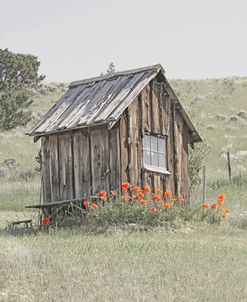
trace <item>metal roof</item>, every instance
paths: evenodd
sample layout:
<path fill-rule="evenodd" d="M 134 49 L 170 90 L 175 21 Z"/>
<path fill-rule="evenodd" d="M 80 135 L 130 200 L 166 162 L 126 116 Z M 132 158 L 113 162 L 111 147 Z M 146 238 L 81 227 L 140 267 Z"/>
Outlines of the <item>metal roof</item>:
<path fill-rule="evenodd" d="M 161 70 L 164 75 L 164 68 L 159 64 L 143 68 L 109 74 L 99 77 L 73 82 L 69 85 L 69 89 L 65 93 L 58 101 L 43 117 L 31 130 L 28 134 L 34 136 L 40 136 L 48 134 L 101 124 L 107 124 L 114 125 L 124 111 L 141 91 Z M 189 126 L 194 128 L 190 130 L 196 131 L 192 124 Z"/>

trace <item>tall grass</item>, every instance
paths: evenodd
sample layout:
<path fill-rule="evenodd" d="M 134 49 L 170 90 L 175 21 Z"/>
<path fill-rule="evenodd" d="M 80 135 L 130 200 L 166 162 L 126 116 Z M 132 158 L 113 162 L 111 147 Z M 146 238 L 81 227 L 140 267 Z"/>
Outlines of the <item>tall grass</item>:
<path fill-rule="evenodd" d="M 0 211 L 24 211 L 26 205 L 39 203 L 40 197 L 40 184 L 39 180 L 34 181 L 30 182 L 19 181 L 15 182 L 0 182 Z"/>
<path fill-rule="evenodd" d="M 183 301 L 245 301 L 247 297 L 245 262 L 247 262 L 246 250 L 247 246 L 247 233 L 239 230 L 230 231 L 223 226 L 215 227 L 196 226 L 191 229 L 185 229 L 177 232 L 167 233 L 155 230 L 151 232 L 127 234 L 123 232 L 100 236 L 84 235 L 77 231 L 67 231 L 63 230 L 48 236 L 44 234 L 19 238 L 7 236 L 1 236 L 0 255 L 0 301 L 24 301 L 28 302 L 59 301 Z"/>

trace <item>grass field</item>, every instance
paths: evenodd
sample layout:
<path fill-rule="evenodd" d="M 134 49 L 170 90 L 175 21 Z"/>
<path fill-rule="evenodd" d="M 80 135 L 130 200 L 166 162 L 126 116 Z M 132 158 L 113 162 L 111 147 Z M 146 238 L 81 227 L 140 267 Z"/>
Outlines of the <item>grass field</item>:
<path fill-rule="evenodd" d="M 196 81 L 175 80 L 172 84 L 183 104 L 211 150 L 203 162 L 207 168 L 207 200 L 215 203 L 218 193 L 226 193 L 226 205 L 231 211 L 229 217 L 218 226 L 195 222 L 177 223 L 175 228 L 168 231 L 158 227 L 150 229 L 146 232 L 133 231 L 129 229 L 111 228 L 103 235 L 88 233 L 81 229 L 64 229 L 57 231 L 53 230 L 48 234 L 42 231 L 36 234 L 22 233 L 11 234 L 3 230 L 8 222 L 25 218 L 35 219 L 37 213 L 23 208 L 27 204 L 40 203 L 40 181 L 37 173 L 27 181 L 20 181 L 25 177 L 32 174 L 37 164 L 35 159 L 39 146 L 39 142 L 35 144 L 24 134 L 39 117 L 56 101 L 66 88 L 64 84 L 53 83 L 44 85 L 38 91 L 34 91 L 34 102 L 32 108 L 35 113 L 32 122 L 26 127 L 21 127 L 14 130 L 0 133 L 0 302 L 84 301 L 243 301 L 247 301 L 247 210 L 246 177 L 238 179 L 239 174 L 246 175 L 247 153 L 246 119 L 237 115 L 240 111 L 246 112 L 247 77 Z M 231 152 L 233 175 L 237 177 L 231 185 L 227 182 L 226 150 Z M 16 158 L 16 166 L 8 172 L 2 163 L 7 158 Z M 193 191 L 191 202 L 201 203 L 201 187 Z"/>
<path fill-rule="evenodd" d="M 52 230 L 49 234 L 42 232 L 35 234 L 22 233 L 10 234 L 5 232 L 6 222 L 26 218 L 35 218 L 35 213 L 31 211 L 25 211 L 24 205 L 39 198 L 39 181 L 26 183 L 17 182 L 13 183 L 7 183 L 0 188 L 0 203 L 0 301 L 28 301 L 32 302 L 47 301 L 247 301 L 247 253 L 247 203 L 244 185 L 234 184 L 230 187 L 225 185 L 218 188 L 219 192 L 223 190 L 226 194 L 226 205 L 233 210 L 229 217 L 219 225 L 209 225 L 205 223 L 195 223 L 191 222 L 180 224 L 173 230 L 168 231 L 161 228 L 151 228 L 146 232 L 133 231 L 129 229 L 123 230 L 116 228 L 110 229 L 103 235 L 88 233 L 81 229 L 73 229 Z M 211 191 L 212 197 L 216 197 L 216 192 Z"/>
<path fill-rule="evenodd" d="M 133 301 L 247 301 L 247 253 L 247 230 L 231 229 L 225 224 L 220 226 L 192 225 L 188 226 L 171 233 L 156 229 L 147 233 L 137 233 L 115 232 L 111 234 L 99 235 L 84 235 L 77 231 L 65 230 L 48 235 L 43 234 L 20 237 L 1 235 L 0 258 L 0 301 Z"/>

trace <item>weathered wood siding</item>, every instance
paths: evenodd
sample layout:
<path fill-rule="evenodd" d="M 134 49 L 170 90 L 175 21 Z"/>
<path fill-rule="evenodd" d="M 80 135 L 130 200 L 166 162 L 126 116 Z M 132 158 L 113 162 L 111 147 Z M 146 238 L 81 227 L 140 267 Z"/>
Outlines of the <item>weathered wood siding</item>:
<path fill-rule="evenodd" d="M 58 135 L 55 134 L 42 137 L 42 168 L 43 190 L 43 202 L 49 202 L 77 198 L 95 193 L 101 189 L 109 190 L 119 188 L 120 184 L 121 175 L 120 162 L 120 149 L 119 122 L 112 130 L 108 130 L 107 126 L 88 128 L 62 133 Z"/>
<path fill-rule="evenodd" d="M 156 77 L 141 92 L 124 112 L 114 127 L 110 131 L 107 125 L 75 130 L 62 133 L 49 135 L 42 137 L 42 162 L 43 196 L 44 202 L 48 202 L 76 198 L 95 193 L 101 189 L 109 190 L 114 189 L 119 189 L 121 182 L 128 181 L 135 185 L 143 186 L 149 184 L 153 189 L 171 190 L 175 193 L 181 193 L 188 194 L 188 148 L 189 138 L 188 129 L 175 104 L 166 89 L 165 83 Z M 143 137 L 145 132 L 152 134 L 167 136 L 167 166 L 171 175 L 145 170 L 143 162 Z"/>
<path fill-rule="evenodd" d="M 183 193 L 187 194 L 188 190 L 188 130 L 173 101 L 167 91 L 163 82 L 156 78 L 145 87 L 141 93 L 131 104 L 122 115 L 120 121 L 120 145 L 121 181 L 128 181 L 135 185 L 143 185 L 147 184 L 151 186 L 153 190 L 159 188 L 163 190 L 171 190 L 175 193 Z M 161 135 L 167 135 L 167 160 L 168 170 L 172 175 L 165 175 L 161 173 L 145 170 L 143 162 L 142 139 L 145 132 Z"/>

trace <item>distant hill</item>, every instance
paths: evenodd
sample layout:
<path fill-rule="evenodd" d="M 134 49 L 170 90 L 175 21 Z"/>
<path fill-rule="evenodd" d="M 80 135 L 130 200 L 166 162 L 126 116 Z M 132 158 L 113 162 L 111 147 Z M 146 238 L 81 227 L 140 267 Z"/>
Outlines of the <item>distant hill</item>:
<path fill-rule="evenodd" d="M 198 80 L 170 80 L 171 84 L 186 110 L 206 143 L 210 145 L 210 152 L 205 160 L 209 176 L 213 178 L 219 178 L 226 177 L 226 151 L 230 151 L 234 175 L 241 173 L 247 173 L 247 77 L 232 77 L 232 78 Z M 8 158 L 14 158 L 19 165 L 18 169 L 26 171 L 33 170 L 37 164 L 35 159 L 39 146 L 39 142 L 34 144 L 31 138 L 24 134 L 59 98 L 66 90 L 68 84 L 60 83 L 45 83 L 37 90 L 33 90 L 32 94 L 34 101 L 32 105 L 33 114 L 33 118 L 27 127 L 20 127 L 14 130 L 0 132 L 0 168 L 3 161 Z"/>

